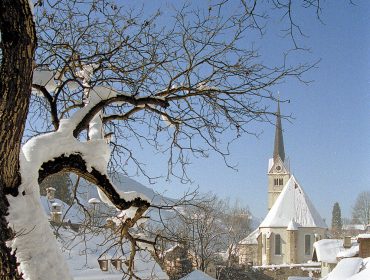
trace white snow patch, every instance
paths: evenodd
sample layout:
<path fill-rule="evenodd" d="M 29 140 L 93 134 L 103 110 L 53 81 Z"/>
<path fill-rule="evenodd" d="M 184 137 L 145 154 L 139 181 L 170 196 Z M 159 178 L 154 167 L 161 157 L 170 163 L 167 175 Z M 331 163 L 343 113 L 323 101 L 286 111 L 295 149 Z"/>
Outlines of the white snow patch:
<path fill-rule="evenodd" d="M 274 164 L 274 159 L 272 158 L 270 158 L 268 164 L 268 171 L 266 172 L 270 172 L 270 171 Z"/>
<path fill-rule="evenodd" d="M 49 92 L 53 92 L 57 88 L 58 84 L 55 79 L 55 75 L 52 71 L 44 69 L 36 69 L 33 73 L 33 84 L 38 84 L 36 85 L 44 86 Z M 33 89 L 33 93 L 34 92 L 42 96 L 43 95 L 37 91 L 39 90 Z"/>
<path fill-rule="evenodd" d="M 54 236 L 50 229 L 47 216 L 45 215 L 44 210 L 41 205 L 37 186 L 37 179 L 28 186 L 21 185 L 26 189 L 33 187 L 38 191 L 31 192 L 27 191 L 25 195 L 18 195 L 17 197 L 9 196 L 7 197 L 10 203 L 8 221 L 10 225 L 17 233 L 17 237 L 8 243 L 13 250 L 17 250 L 16 256 L 25 280 L 47 280 L 51 279 L 62 280 L 72 279 L 69 274 L 69 270 L 59 249 L 55 246 L 56 241 Z"/>
<path fill-rule="evenodd" d="M 102 202 L 97 198 L 92 198 L 88 200 L 88 203 L 91 204 L 96 204 Z"/>
<path fill-rule="evenodd" d="M 328 276 L 327 280 L 347 280 L 352 276 L 359 272 L 362 266 L 362 262 L 363 262 L 362 258 L 344 258 L 346 259 L 342 259 Z"/>
<path fill-rule="evenodd" d="M 136 207 L 131 207 L 127 209 L 120 211 L 116 217 L 113 217 L 111 218 L 114 223 L 118 226 L 121 226 L 127 219 L 131 219 L 134 218 L 135 215 L 138 208 Z M 140 225 L 148 220 L 148 218 L 144 216 L 145 212 L 142 217 L 136 221 L 134 228 Z"/>
<path fill-rule="evenodd" d="M 287 230 L 293 231 L 298 230 L 298 226 L 297 223 L 294 222 L 294 220 L 291 220 L 288 225 L 287 228 Z"/>
<path fill-rule="evenodd" d="M 370 233 L 366 233 L 364 234 L 360 234 L 356 237 L 359 239 L 370 239 Z"/>
<path fill-rule="evenodd" d="M 31 12 L 32 15 L 34 20 L 35 20 L 34 11 L 34 5 L 32 1 L 33 0 L 28 0 L 29 5 Z"/>
<path fill-rule="evenodd" d="M 214 280 L 216 279 L 212 277 L 199 270 L 194 270 L 194 271 L 184 277 L 179 279 L 180 280 Z"/>
<path fill-rule="evenodd" d="M 359 244 L 353 244 L 351 248 L 345 249 L 339 252 L 337 255 L 338 258 L 346 258 L 353 257 L 357 255 L 358 255 L 359 251 Z"/>
<path fill-rule="evenodd" d="M 354 275 L 347 280 L 369 280 L 370 278 L 370 257 L 368 258 L 363 259 L 362 268 L 360 272 Z"/>
<path fill-rule="evenodd" d="M 337 255 L 342 249 L 343 251 L 343 240 L 337 239 L 323 239 L 318 241 L 313 244 L 313 247 L 316 252 L 317 258 L 317 260 L 321 262 L 332 263 L 337 263 Z"/>

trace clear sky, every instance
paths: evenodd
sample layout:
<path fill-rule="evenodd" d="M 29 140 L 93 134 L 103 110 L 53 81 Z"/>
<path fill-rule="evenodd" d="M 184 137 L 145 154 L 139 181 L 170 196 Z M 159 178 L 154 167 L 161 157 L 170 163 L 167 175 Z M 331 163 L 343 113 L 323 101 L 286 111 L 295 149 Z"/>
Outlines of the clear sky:
<path fill-rule="evenodd" d="M 317 68 L 311 70 L 304 78 L 314 81 L 307 86 L 291 79 L 273 88 L 275 92 L 279 91 L 282 97 L 291 100 L 290 104 L 284 103 L 281 107 L 282 113 L 288 115 L 292 114 L 294 118 L 291 122 L 283 121 L 285 148 L 286 154 L 290 159 L 292 171 L 313 202 L 317 209 L 330 225 L 332 205 L 338 201 L 342 209 L 342 216 L 349 217 L 356 197 L 359 192 L 370 189 L 370 70 L 369 66 L 370 35 L 369 4 L 364 1 L 355 1 L 358 5 L 350 5 L 348 1 L 325 1 L 322 5 L 322 24 L 317 20 L 312 12 L 297 10 L 299 20 L 307 38 L 301 38 L 301 43 L 311 51 L 295 57 L 296 60 L 312 61 L 322 59 Z M 233 144 L 231 151 L 230 161 L 239 165 L 237 172 L 226 167 L 221 158 L 214 153 L 207 159 L 192 159 L 192 165 L 188 170 L 194 181 L 194 185 L 183 185 L 174 180 L 169 183 L 161 181 L 151 187 L 161 192 L 166 191 L 167 195 L 179 196 L 189 188 L 199 187 L 202 192 L 212 191 L 220 196 L 236 199 L 243 205 L 247 205 L 255 216 L 263 218 L 267 212 L 267 169 L 268 159 L 272 156 L 274 136 L 274 126 L 267 124 L 258 124 L 257 130 L 264 132 L 257 138 L 246 134 Z M 278 36 L 276 31 L 269 29 L 263 42 L 259 46 L 269 60 L 274 61 L 280 59 L 281 50 L 287 47 L 291 42 Z M 147 185 L 145 178 L 134 178 Z"/>

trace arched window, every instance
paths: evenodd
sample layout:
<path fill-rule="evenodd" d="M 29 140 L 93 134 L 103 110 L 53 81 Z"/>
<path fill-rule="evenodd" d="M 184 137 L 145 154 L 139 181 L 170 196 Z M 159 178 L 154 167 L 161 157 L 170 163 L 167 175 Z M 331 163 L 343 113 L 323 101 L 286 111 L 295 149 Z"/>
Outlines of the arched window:
<path fill-rule="evenodd" d="M 275 255 L 281 255 L 281 238 L 280 234 L 276 234 L 275 237 Z"/>
<path fill-rule="evenodd" d="M 283 185 L 283 178 L 280 178 L 279 181 L 279 185 Z"/>
<path fill-rule="evenodd" d="M 305 235 L 305 255 L 311 255 L 311 235 Z"/>
<path fill-rule="evenodd" d="M 275 178 L 274 181 L 274 185 L 277 186 L 279 185 L 279 179 Z"/>

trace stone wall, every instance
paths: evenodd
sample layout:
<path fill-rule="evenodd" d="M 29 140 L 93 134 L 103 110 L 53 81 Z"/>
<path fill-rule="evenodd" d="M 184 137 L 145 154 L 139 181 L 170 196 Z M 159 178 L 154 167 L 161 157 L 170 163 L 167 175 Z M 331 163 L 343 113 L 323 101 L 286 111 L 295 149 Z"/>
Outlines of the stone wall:
<path fill-rule="evenodd" d="M 289 276 L 312 277 L 312 279 L 319 279 L 321 272 L 321 267 L 319 263 L 316 263 L 311 266 L 307 264 L 288 266 L 290 265 L 282 266 L 272 266 L 256 267 L 244 266 L 224 267 L 218 266 L 218 272 L 216 275 L 216 279 L 223 280 L 287 280 Z"/>
<path fill-rule="evenodd" d="M 319 266 L 315 266 L 311 267 L 307 266 L 283 266 L 279 267 L 262 267 L 254 268 L 254 269 L 275 280 L 287 280 L 289 276 L 296 276 L 307 277 L 311 276 L 315 279 L 317 279 L 321 277 L 321 267 Z"/>
<path fill-rule="evenodd" d="M 250 263 L 253 265 L 257 265 L 259 263 L 257 262 L 258 258 L 257 253 L 258 249 L 258 245 L 256 244 L 245 244 L 241 245 L 238 245 L 239 255 L 239 264 L 242 265 L 246 265 Z"/>

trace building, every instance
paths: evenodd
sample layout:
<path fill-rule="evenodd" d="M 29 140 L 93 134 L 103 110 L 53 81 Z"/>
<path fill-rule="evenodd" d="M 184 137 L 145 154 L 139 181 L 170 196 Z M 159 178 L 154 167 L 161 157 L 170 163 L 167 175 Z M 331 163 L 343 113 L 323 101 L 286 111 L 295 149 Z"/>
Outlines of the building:
<path fill-rule="evenodd" d="M 239 264 L 244 264 L 249 266 L 257 264 L 258 254 L 258 240 L 257 240 L 259 233 L 259 227 L 252 232 L 245 238 L 238 243 L 237 249 L 237 253 L 239 260 Z"/>
<path fill-rule="evenodd" d="M 370 256 L 370 233 L 368 234 L 360 234 L 357 238 L 357 240 L 359 244 L 359 256 L 363 258 L 369 258 Z"/>
<path fill-rule="evenodd" d="M 163 265 L 167 274 L 169 275 L 170 279 L 178 279 L 190 273 L 196 265 L 194 258 L 194 254 L 191 253 L 185 245 L 177 244 L 164 252 L 163 257 Z"/>
<path fill-rule="evenodd" d="M 297 180 L 291 173 L 289 163 L 285 155 L 282 126 L 280 112 L 280 107 L 278 103 L 275 137 L 273 156 L 269 161 L 268 166 L 268 214 L 259 226 L 258 231 L 251 234 L 247 240 L 257 237 L 257 250 L 256 259 L 252 260 L 254 264 L 261 265 L 284 264 L 297 264 L 304 263 L 311 260 L 313 249 L 313 243 L 325 237 L 327 230 L 327 225 L 321 217 Z M 247 249 L 240 249 L 239 264 L 245 264 L 245 260 L 250 261 L 250 257 L 246 256 L 249 253 Z M 243 246 L 248 249 L 248 244 Z M 255 247 L 255 243 L 250 245 Z"/>
<path fill-rule="evenodd" d="M 352 239 L 352 238 L 348 236 L 343 239 L 322 239 L 318 241 L 313 244 L 313 252 L 312 261 L 321 263 L 321 277 L 325 277 L 327 275 L 335 268 L 337 264 L 341 259 L 346 258 L 358 256 L 359 250 L 359 246 L 356 239 Z"/>

